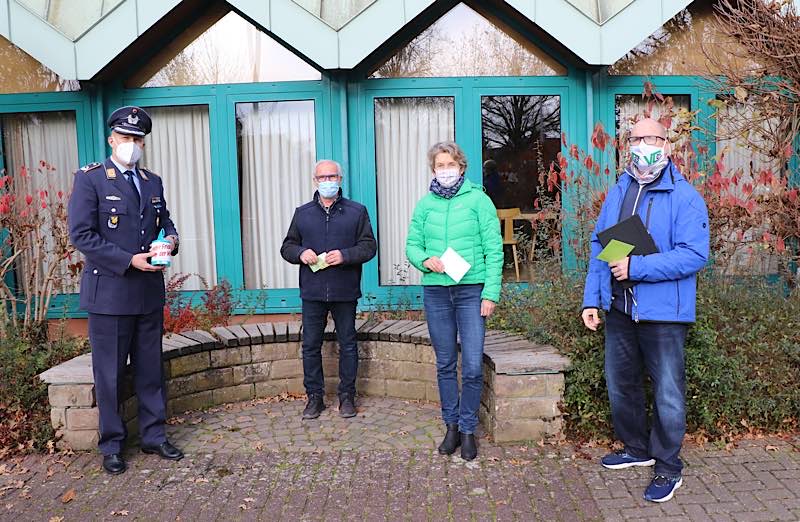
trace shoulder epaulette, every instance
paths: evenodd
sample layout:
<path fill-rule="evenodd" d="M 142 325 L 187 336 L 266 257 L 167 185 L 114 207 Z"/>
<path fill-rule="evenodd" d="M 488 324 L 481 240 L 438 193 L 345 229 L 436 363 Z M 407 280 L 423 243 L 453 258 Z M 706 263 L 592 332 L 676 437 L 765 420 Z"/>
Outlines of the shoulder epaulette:
<path fill-rule="evenodd" d="M 94 169 L 102 166 L 102 164 L 98 162 L 95 162 L 91 163 L 81 167 L 80 170 L 84 172 L 88 172 Z"/>
<path fill-rule="evenodd" d="M 144 179 L 146 180 L 149 178 L 146 176 L 152 176 L 156 178 L 159 178 L 159 176 L 151 171 L 151 170 L 141 167 L 139 167 L 140 173 L 144 174 Z"/>

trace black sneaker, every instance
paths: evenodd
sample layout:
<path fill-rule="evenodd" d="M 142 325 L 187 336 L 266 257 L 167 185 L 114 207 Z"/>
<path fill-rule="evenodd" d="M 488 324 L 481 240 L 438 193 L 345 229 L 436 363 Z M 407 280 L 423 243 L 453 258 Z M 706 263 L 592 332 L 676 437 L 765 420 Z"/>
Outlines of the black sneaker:
<path fill-rule="evenodd" d="M 354 396 L 350 394 L 344 394 L 339 396 L 339 415 L 344 418 L 350 418 L 356 416 L 357 413 L 354 402 Z"/>
<path fill-rule="evenodd" d="M 308 397 L 308 401 L 302 415 L 302 419 L 314 419 L 319 417 L 326 407 L 323 399 L 323 395 L 319 394 L 310 394 Z"/>

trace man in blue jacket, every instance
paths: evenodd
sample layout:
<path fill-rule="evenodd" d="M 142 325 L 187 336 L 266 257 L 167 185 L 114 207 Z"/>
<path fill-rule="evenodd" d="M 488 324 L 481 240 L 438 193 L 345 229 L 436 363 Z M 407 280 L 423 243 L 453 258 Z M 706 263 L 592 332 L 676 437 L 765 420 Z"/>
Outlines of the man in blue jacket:
<path fill-rule="evenodd" d="M 358 351 L 356 339 L 355 318 L 357 301 L 361 296 L 360 286 L 362 265 L 375 256 L 377 247 L 366 208 L 362 205 L 343 197 L 341 191 L 342 169 L 336 161 L 322 160 L 315 165 L 313 182 L 317 189 L 311 202 L 297 208 L 281 248 L 281 255 L 288 262 L 300 265 L 299 275 L 302 309 L 304 385 L 308 396 L 308 401 L 303 413 L 303 419 L 317 418 L 325 408 L 324 399 L 324 382 L 321 349 L 328 313 L 333 316 L 339 347 L 339 414 L 343 417 L 355 417 L 355 384 L 358 366 Z"/>
<path fill-rule="evenodd" d="M 708 213 L 703 199 L 669 159 L 670 147 L 666 130 L 659 122 L 648 118 L 634 124 L 629 140 L 632 162 L 608 194 L 600 213 L 592 239 L 589 267 L 585 285 L 582 318 L 585 326 L 594 331 L 600 323 L 599 308 L 606 310 L 605 353 L 605 372 L 615 434 L 624 443 L 624 449 L 603 457 L 601 465 L 612 470 L 635 466 L 655 466 L 655 475 L 644 494 L 646 501 L 667 502 L 682 484 L 682 464 L 679 454 L 686 427 L 684 346 L 689 326 L 695 319 L 696 274 L 707 262 L 709 247 Z M 633 255 L 612 264 L 596 259 L 602 249 L 597 233 L 635 214 L 639 215 L 658 247 L 658 253 L 645 256 Z M 652 380 L 654 395 L 653 417 L 649 433 L 643 382 L 645 370 Z M 632 288 L 623 287 L 621 281 L 636 283 Z"/>
<path fill-rule="evenodd" d="M 138 420 L 142 452 L 157 454 L 165 459 L 180 460 L 184 454 L 167 440 L 165 431 L 166 393 L 163 380 L 162 357 L 163 309 L 165 301 L 163 267 L 149 264 L 151 244 L 162 230 L 173 246 L 172 255 L 177 254 L 178 234 L 167 207 L 162 181 L 158 176 L 138 165 L 145 144 L 144 138 L 151 130 L 151 118 L 142 108 L 129 106 L 113 111 L 107 122 L 111 130 L 107 141 L 113 152 L 104 162 L 86 165 L 75 173 L 73 190 L 68 205 L 69 239 L 86 258 L 80 288 L 80 307 L 88 312 L 88 331 L 91 348 L 96 400 L 99 412 L 99 448 L 103 455 L 103 468 L 109 474 L 121 474 L 127 469 L 122 450 L 128 432 L 120 413 L 120 393 L 129 356 L 134 374 L 134 384 L 138 402 Z"/>

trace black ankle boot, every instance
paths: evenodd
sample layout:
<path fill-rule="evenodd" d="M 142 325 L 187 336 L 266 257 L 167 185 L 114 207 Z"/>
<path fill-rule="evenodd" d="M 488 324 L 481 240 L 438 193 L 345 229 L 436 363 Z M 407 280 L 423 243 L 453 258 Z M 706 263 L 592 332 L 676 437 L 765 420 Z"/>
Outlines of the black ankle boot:
<path fill-rule="evenodd" d="M 461 456 L 463 460 L 470 461 L 474 460 L 477 456 L 478 451 L 476 442 L 474 434 L 468 434 L 460 433 L 461 452 Z"/>
<path fill-rule="evenodd" d="M 438 449 L 439 454 L 446 455 L 452 455 L 461 443 L 461 440 L 457 424 L 446 424 L 447 431 L 443 440 Z"/>

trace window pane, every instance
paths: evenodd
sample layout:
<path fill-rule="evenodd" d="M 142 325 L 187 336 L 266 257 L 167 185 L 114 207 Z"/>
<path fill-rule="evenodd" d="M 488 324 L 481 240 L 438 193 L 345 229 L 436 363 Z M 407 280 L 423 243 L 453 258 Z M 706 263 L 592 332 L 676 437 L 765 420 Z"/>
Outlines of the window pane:
<path fill-rule="evenodd" d="M 436 142 L 455 139 L 454 99 L 450 97 L 415 97 L 411 98 L 380 98 L 375 100 L 375 123 L 376 165 L 378 209 L 379 272 L 381 285 L 415 285 L 421 283 L 421 274 L 409 264 L 405 255 L 405 246 L 409 223 L 415 206 L 419 199 L 427 193 L 432 175 L 426 157 L 428 149 Z"/>
<path fill-rule="evenodd" d="M 72 40 L 76 40 L 84 33 L 119 5 L 124 0 L 15 0 L 20 4 L 54 27 L 60 32 Z"/>
<path fill-rule="evenodd" d="M 312 100 L 241 103 L 236 105 L 237 137 L 239 164 L 242 241 L 245 287 L 249 289 L 270 288 L 298 288 L 298 268 L 284 261 L 279 251 L 296 207 L 310 200 L 313 194 L 312 176 L 316 156 L 314 104 Z"/>
<path fill-rule="evenodd" d="M 198 35 L 198 27 L 190 28 L 143 69 L 126 82 L 126 87 L 149 87 L 285 81 L 302 80 L 321 80 L 321 73 L 236 13 L 231 11 L 217 20 Z M 207 20 L 202 19 L 196 23 L 209 25 Z"/>
<path fill-rule="evenodd" d="M 517 263 L 515 267 L 513 249 L 507 247 L 504 268 L 504 281 L 516 281 L 516 272 L 522 262 L 520 280 L 530 280 L 525 268 L 536 253 L 535 239 L 531 225 L 534 209 L 534 200 L 547 197 L 544 185 L 540 185 L 539 174 L 548 170 L 551 163 L 556 161 L 561 146 L 560 96 L 483 96 L 481 100 L 483 179 L 484 189 L 499 211 L 508 210 L 510 215 L 518 214 L 517 219 L 512 218 L 514 234 L 504 232 L 504 241 L 517 240 Z"/>
<path fill-rule="evenodd" d="M 721 173 L 729 178 L 735 175 L 739 178 L 738 183 L 732 183 L 725 189 L 727 194 L 743 199 L 764 196 L 769 193 L 771 187 L 757 180 L 760 172 L 766 170 L 772 173 L 777 177 L 781 171 L 782 160 L 764 153 L 771 148 L 772 140 L 766 139 L 751 128 L 754 112 L 753 106 L 729 99 L 726 104 L 719 108 L 716 116 L 717 122 L 716 134 L 717 154 L 721 156 Z M 727 268 L 729 274 L 746 275 L 778 273 L 779 267 L 779 257 L 762 249 L 753 249 L 752 244 L 762 237 L 768 226 L 763 226 L 741 231 L 743 236 L 739 237 L 739 229 L 728 227 L 720 232 L 730 237 L 727 245 L 734 251 L 722 253 L 731 256 Z M 770 128 L 778 128 L 779 122 L 770 119 L 762 121 L 760 127 L 765 129 L 765 136 L 771 136 Z M 748 183 L 754 186 L 752 194 L 745 193 L 743 186 Z"/>
<path fill-rule="evenodd" d="M 19 200 L 31 194 L 39 202 L 41 191 L 47 191 L 47 199 L 54 205 L 65 205 L 72 187 L 73 174 L 79 165 L 78 160 L 76 117 L 74 111 L 59 111 L 38 113 L 8 114 L 0 116 L 0 127 L 2 131 L 3 159 L 6 172 L 13 177 L 13 191 Z M 46 262 L 36 263 L 28 257 L 21 257 L 16 269 L 17 280 L 22 288 L 27 288 L 31 277 L 36 285 L 40 285 L 44 275 L 51 266 Z M 60 223 L 53 227 L 51 211 L 37 208 L 32 213 L 43 218 L 41 235 L 45 240 L 45 249 L 51 252 L 54 248 L 54 235 L 66 235 L 66 223 Z M 56 271 L 62 284 L 58 285 L 57 292 L 69 293 L 78 291 L 78 279 L 71 276 L 67 268 L 67 264 L 77 262 L 77 258 L 62 261 Z"/>
<path fill-rule="evenodd" d="M 325 22 L 337 31 L 370 5 L 376 0 L 293 0 L 293 1 Z"/>
<path fill-rule="evenodd" d="M 599 24 L 603 24 L 633 2 L 633 0 L 566 0 L 571 4 L 590 18 Z"/>
<path fill-rule="evenodd" d="M 375 71 L 370 78 L 414 77 L 487 76 L 542 76 L 563 75 L 567 73 L 566 68 L 534 46 L 525 38 L 502 26 L 498 20 L 491 21 L 464 4 L 459 4 L 415 38 Z"/>
<path fill-rule="evenodd" d="M 217 283 L 209 127 L 209 113 L 207 105 L 164 107 L 145 107 L 153 121 L 152 133 L 147 137 L 141 165 L 159 175 L 163 180 L 166 200 L 173 220 L 180 235 L 180 252 L 167 272 L 167 279 L 175 274 L 197 274 L 188 279 L 183 286 L 183 290 L 196 290 L 205 287 L 197 276 L 199 275 L 210 287 Z"/>
<path fill-rule="evenodd" d="M 6 39 L 0 36 L 0 94 L 35 92 L 70 91 L 80 91 L 80 83 L 76 80 L 63 80 L 55 73 Z"/>
<path fill-rule="evenodd" d="M 752 63 L 741 57 L 747 55 L 743 52 L 732 53 L 730 49 L 737 48 L 716 29 L 712 2 L 693 2 L 689 8 L 683 10 L 614 64 L 607 69 L 610 75 L 699 75 L 718 74 L 725 72 L 719 69 L 752 67 Z M 706 53 L 713 57 L 710 61 Z"/>

